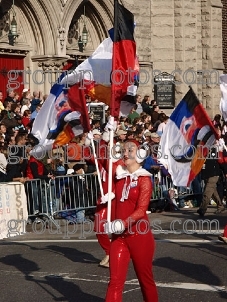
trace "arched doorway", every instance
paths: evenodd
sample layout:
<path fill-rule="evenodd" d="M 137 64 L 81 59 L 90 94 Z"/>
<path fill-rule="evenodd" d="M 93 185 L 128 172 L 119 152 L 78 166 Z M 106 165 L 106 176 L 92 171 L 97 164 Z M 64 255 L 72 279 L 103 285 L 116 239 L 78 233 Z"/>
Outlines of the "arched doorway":
<path fill-rule="evenodd" d="M 3 93 L 3 98 L 7 97 L 6 96 L 6 90 L 10 88 L 14 89 L 17 92 L 21 95 L 24 87 L 23 80 L 24 61 L 24 57 L 22 56 L 16 56 L 11 54 L 7 54 L 5 55 L 1 55 L 0 58 L 0 89 Z"/>
<path fill-rule="evenodd" d="M 66 47 L 66 52 L 70 57 L 69 63 L 74 62 L 74 58 L 79 63 L 91 55 L 98 46 L 104 39 L 108 37 L 108 30 L 112 27 L 113 13 L 113 6 L 110 0 L 105 1 L 83 1 L 76 7 L 74 14 L 70 11 L 67 19 L 65 18 L 68 27 L 68 31 Z M 87 35 L 87 42 L 85 46 L 80 47 L 79 42 L 81 38 L 83 41 L 83 31 L 86 27 Z M 71 20 L 69 24 L 68 20 Z"/>
<path fill-rule="evenodd" d="M 109 0 L 102 1 L 94 0 L 85 1 L 77 0 L 48 0 L 38 0 L 15 0 L 16 21 L 18 25 L 19 35 L 14 46 L 9 45 L 8 35 L 10 22 L 12 16 L 5 20 L 5 26 L 1 32 L 1 24 L 3 24 L 0 12 L 0 72 L 2 79 L 2 88 L 5 92 L 6 80 L 7 82 L 6 70 L 15 69 L 19 69 L 24 70 L 24 78 L 18 78 L 20 85 L 19 90 L 21 91 L 23 87 L 32 89 L 30 91 L 40 90 L 48 94 L 51 86 L 66 62 L 70 64 L 75 64 L 75 57 L 79 63 L 92 54 L 97 47 L 108 35 L 108 30 L 112 27 L 113 15 L 113 1 Z M 81 33 L 85 22 L 88 33 L 88 41 L 85 49 L 81 52 L 78 46 L 78 39 Z M 2 0 L 0 6 L 6 14 L 10 9 L 12 4 L 11 0 Z M 53 81 L 48 79 L 48 72 L 53 76 Z M 8 65 L 7 57 L 12 64 Z M 38 80 L 37 71 L 41 77 Z"/>

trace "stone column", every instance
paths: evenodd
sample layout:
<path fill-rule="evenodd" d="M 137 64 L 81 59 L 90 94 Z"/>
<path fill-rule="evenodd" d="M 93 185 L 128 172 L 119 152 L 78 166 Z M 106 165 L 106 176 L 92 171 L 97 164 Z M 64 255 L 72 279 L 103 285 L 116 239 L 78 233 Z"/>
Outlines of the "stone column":
<path fill-rule="evenodd" d="M 162 72 L 166 72 L 171 74 L 175 69 L 175 54 L 174 31 L 174 0 L 152 0 L 151 25 L 151 40 L 152 50 L 153 72 L 153 78 L 157 75 Z"/>
<path fill-rule="evenodd" d="M 176 102 L 179 103 L 189 88 L 189 84 L 194 90 L 197 94 L 197 77 L 197 70 L 201 68 L 201 46 L 200 40 L 201 32 L 199 31 L 201 27 L 200 16 L 200 0 L 175 0 L 174 3 L 175 29 L 175 48 L 176 90 Z"/>
<path fill-rule="evenodd" d="M 29 80 L 31 88 L 35 90 L 42 91 L 44 95 L 45 94 L 49 94 L 51 88 L 61 74 L 64 64 L 67 60 L 69 58 L 55 58 L 51 56 L 38 56 L 36 57 L 32 57 L 33 63 L 32 61 L 33 70 L 31 70 L 31 72 Z"/>
<path fill-rule="evenodd" d="M 63 65 L 64 67 L 64 62 L 60 61 L 47 61 L 45 62 L 41 62 L 38 64 L 42 69 L 44 77 L 45 82 L 44 83 L 44 88 L 47 93 L 49 93 L 51 88 L 60 76 L 62 71 Z"/>
<path fill-rule="evenodd" d="M 219 106 L 221 94 L 219 84 L 219 75 L 223 72 L 224 68 L 222 54 L 222 5 L 221 0 L 202 0 L 202 45 L 203 49 L 202 66 L 203 70 L 207 70 L 208 72 L 206 77 L 204 80 L 202 96 L 202 101 L 204 106 L 212 118 L 216 113 L 219 113 Z"/>
<path fill-rule="evenodd" d="M 225 74 L 227 71 L 227 0 L 222 0 L 223 7 L 222 10 L 222 27 L 223 49 L 223 61 L 225 68 Z"/>
<path fill-rule="evenodd" d="M 125 7 L 131 11 L 134 15 L 135 20 L 136 24 L 135 31 L 135 37 L 137 48 L 137 53 L 139 57 L 140 71 L 140 83 L 138 92 L 143 96 L 146 94 L 152 95 L 152 70 L 151 47 L 151 36 L 152 38 L 151 29 L 151 1 L 143 0 L 138 1 L 136 0 L 124 0 L 123 3 Z"/>
<path fill-rule="evenodd" d="M 200 101 L 202 101 L 202 91 L 201 76 L 202 76 L 200 71 L 202 70 L 202 38 L 201 34 L 202 30 L 202 24 L 201 5 L 201 0 L 197 0 L 197 10 L 196 15 L 197 13 L 197 21 L 196 19 L 197 26 L 196 24 L 197 35 L 196 40 L 197 38 L 197 51 L 196 49 L 197 55 L 197 79 L 196 88 L 197 95 Z"/>

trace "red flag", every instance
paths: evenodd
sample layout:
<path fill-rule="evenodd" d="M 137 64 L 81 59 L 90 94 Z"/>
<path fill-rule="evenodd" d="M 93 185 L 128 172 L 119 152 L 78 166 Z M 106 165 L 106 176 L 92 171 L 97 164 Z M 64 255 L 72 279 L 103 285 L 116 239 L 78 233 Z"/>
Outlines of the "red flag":
<path fill-rule="evenodd" d="M 134 38 L 134 17 L 132 13 L 117 2 L 119 0 L 115 0 L 114 5 L 114 28 L 113 51 L 112 65 L 111 84 L 111 95 L 110 114 L 115 117 L 119 116 L 120 107 L 122 99 L 127 95 L 127 88 L 134 84 L 134 71 L 136 55 L 136 46 Z"/>
<path fill-rule="evenodd" d="M 80 112 L 81 116 L 80 118 L 82 127 L 84 128 L 84 132 L 88 132 L 91 130 L 88 112 L 88 107 L 87 109 L 86 103 L 84 89 L 80 89 L 79 87 L 80 85 L 79 83 L 74 85 L 69 89 L 68 95 L 68 99 L 70 106 L 71 107 L 73 111 L 77 111 Z"/>

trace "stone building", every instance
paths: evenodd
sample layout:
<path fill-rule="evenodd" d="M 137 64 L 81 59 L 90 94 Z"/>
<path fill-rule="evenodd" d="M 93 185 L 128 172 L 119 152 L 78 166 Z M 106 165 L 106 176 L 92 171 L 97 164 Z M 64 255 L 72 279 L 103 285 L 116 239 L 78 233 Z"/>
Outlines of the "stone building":
<path fill-rule="evenodd" d="M 227 0 L 222 0 L 223 7 L 222 10 L 222 32 L 223 54 L 224 72 L 225 74 L 227 71 Z"/>
<path fill-rule="evenodd" d="M 57 78 L 58 72 L 76 60 L 80 62 L 90 55 L 103 39 L 108 36 L 108 31 L 113 25 L 113 0 L 16 0 L 13 7 L 13 0 L 0 0 L 0 89 L 5 90 L 6 85 L 13 87 L 20 91 L 25 87 L 29 87 L 31 91 L 38 90 L 48 93 L 52 82 Z M 175 84 L 175 105 L 179 102 L 188 89 L 188 85 L 192 86 L 210 115 L 218 112 L 220 93 L 218 79 L 224 69 L 223 58 L 223 46 L 226 42 L 226 38 L 222 38 L 222 27 L 227 23 L 222 21 L 222 14 L 227 7 L 226 0 L 118 0 L 124 6 L 134 13 L 136 24 L 135 35 L 141 70 L 140 77 L 140 94 L 154 95 L 154 76 L 164 72 L 174 76 Z M 82 44 L 81 38 L 83 34 L 84 26 L 88 34 L 86 46 Z M 15 20 L 17 27 L 17 36 L 11 36 L 15 27 Z"/>

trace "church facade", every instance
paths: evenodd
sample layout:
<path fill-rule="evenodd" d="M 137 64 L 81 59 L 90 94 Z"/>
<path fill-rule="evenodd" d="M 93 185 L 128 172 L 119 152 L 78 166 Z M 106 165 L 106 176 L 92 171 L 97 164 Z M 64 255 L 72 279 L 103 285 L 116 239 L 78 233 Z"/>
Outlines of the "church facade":
<path fill-rule="evenodd" d="M 174 94 L 173 107 L 180 101 L 191 85 L 199 99 L 211 116 L 219 112 L 220 91 L 219 84 L 219 75 L 227 69 L 226 62 L 227 54 L 225 46 L 226 41 L 223 37 L 226 22 L 223 22 L 223 16 L 227 16 L 227 5 L 225 0 L 118 0 L 122 4 L 134 14 L 136 23 L 135 32 L 135 37 L 140 66 L 140 81 L 139 92 L 142 96 L 147 94 L 154 98 L 156 80 L 170 78 L 173 83 Z M 38 90 L 48 94 L 52 84 L 58 77 L 61 70 L 90 56 L 96 48 L 108 35 L 108 30 L 113 27 L 113 0 L 15 0 L 13 6 L 13 0 L 1 0 L 0 5 L 0 90 L 5 90 L 6 85 L 20 91 L 25 87 L 32 91 Z"/>

